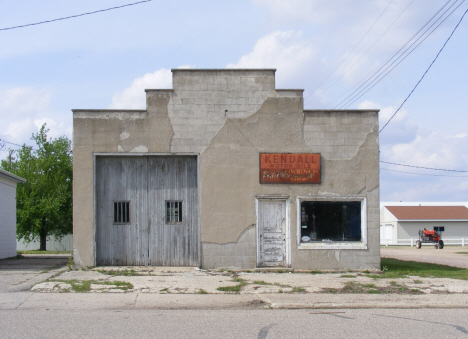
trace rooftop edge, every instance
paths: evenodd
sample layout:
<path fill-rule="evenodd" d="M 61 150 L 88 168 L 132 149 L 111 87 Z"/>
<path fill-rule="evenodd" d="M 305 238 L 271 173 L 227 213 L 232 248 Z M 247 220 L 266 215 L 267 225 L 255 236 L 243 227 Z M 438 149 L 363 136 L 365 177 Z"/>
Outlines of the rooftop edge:
<path fill-rule="evenodd" d="M 211 72 L 230 71 L 228 72 L 235 71 L 252 71 L 256 72 L 261 71 L 271 71 L 276 72 L 276 69 L 272 68 L 224 68 L 204 69 L 197 69 L 195 68 L 191 69 L 187 68 L 188 69 L 182 68 L 179 68 L 175 69 L 171 69 L 171 72 L 185 71 L 194 72 Z"/>
<path fill-rule="evenodd" d="M 136 112 L 143 113 L 148 111 L 145 109 L 138 110 L 126 109 L 72 109 L 73 114 L 74 113 L 85 112 L 95 113 L 104 112 L 110 112 L 108 113 L 115 112 L 123 113 L 127 112 L 132 113 L 138 113 Z"/>
<path fill-rule="evenodd" d="M 18 183 L 25 183 L 27 180 L 11 173 L 2 169 L 0 169 L 0 175 L 2 175 L 8 178 L 9 179 L 14 181 Z"/>
<path fill-rule="evenodd" d="M 331 109 L 304 109 L 304 113 L 324 112 L 378 112 L 381 110 L 379 109 L 344 109 L 346 110 L 340 109 L 335 109 L 337 110 Z"/>

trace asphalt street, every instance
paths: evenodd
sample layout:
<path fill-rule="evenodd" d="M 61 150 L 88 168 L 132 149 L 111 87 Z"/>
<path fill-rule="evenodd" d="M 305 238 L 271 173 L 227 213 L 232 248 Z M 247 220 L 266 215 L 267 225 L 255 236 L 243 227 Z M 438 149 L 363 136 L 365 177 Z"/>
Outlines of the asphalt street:
<path fill-rule="evenodd" d="M 123 309 L 111 310 L 71 310 L 66 312 L 46 309 L 41 311 L 30 310 L 0 311 L 0 338 L 179 338 L 319 338 L 468 338 L 468 309 L 399 310 L 385 309 L 319 310 L 127 310 Z"/>

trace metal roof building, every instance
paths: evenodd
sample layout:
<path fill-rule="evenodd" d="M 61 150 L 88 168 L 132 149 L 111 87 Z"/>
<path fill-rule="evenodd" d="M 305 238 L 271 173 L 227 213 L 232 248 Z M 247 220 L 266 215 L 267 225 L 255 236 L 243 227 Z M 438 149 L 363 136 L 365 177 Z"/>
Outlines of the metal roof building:
<path fill-rule="evenodd" d="M 465 206 L 384 206 L 381 210 L 381 218 L 380 222 L 381 232 L 381 244 L 397 244 L 412 238 L 417 239 L 419 230 L 426 229 L 431 230 L 435 227 L 444 227 L 443 237 L 444 242 L 453 243 L 457 240 L 457 243 L 462 243 L 463 239 L 468 239 L 468 208 Z"/>

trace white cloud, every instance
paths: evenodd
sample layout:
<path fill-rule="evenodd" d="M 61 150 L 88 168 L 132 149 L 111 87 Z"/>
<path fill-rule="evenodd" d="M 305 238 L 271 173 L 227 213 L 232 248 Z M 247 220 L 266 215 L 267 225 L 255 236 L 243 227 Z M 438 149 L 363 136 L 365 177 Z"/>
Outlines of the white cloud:
<path fill-rule="evenodd" d="M 146 104 L 145 89 L 161 89 L 172 88 L 172 74 L 171 70 L 162 68 L 152 73 L 148 73 L 135 79 L 130 87 L 126 88 L 120 93 L 115 94 L 112 99 L 112 104 L 108 107 L 111 109 L 146 109 Z M 189 64 L 179 67 L 182 68 L 190 68 Z"/>
<path fill-rule="evenodd" d="M 17 144 L 21 144 L 25 143 L 29 145 L 33 143 L 30 139 L 31 135 L 39 130 L 43 123 L 47 123 L 47 126 L 50 130 L 48 136 L 54 138 L 65 134 L 70 138 L 72 133 L 72 127 L 57 114 L 53 112 L 50 107 L 52 99 L 52 90 L 49 88 L 37 89 L 30 87 L 19 87 L 0 90 L 0 112 L 2 119 L 2 124 L 0 128 L 0 138 L 9 142 Z M 6 148 L 15 146 L 6 143 Z"/>
<path fill-rule="evenodd" d="M 362 0 L 358 3 L 347 0 L 335 0 L 331 2 L 320 0 L 251 0 L 254 4 L 266 8 L 270 14 L 270 20 L 272 24 L 286 23 L 289 27 L 299 26 L 304 27 L 311 26 L 317 28 L 317 33 L 325 37 L 327 43 L 333 43 L 335 38 L 341 36 L 341 41 L 347 45 L 357 43 L 362 36 L 372 27 L 366 36 L 368 46 L 379 38 L 382 34 L 385 41 L 380 44 L 380 48 L 385 48 L 393 50 L 394 46 L 402 44 L 402 39 L 415 32 L 415 28 L 425 23 L 431 17 L 441 5 L 437 0 L 427 0 L 423 6 L 410 0 L 396 1 L 388 1 Z M 366 41 L 362 41 L 364 46 Z M 329 46 L 335 48 L 339 46 Z"/>
<path fill-rule="evenodd" d="M 307 103 L 315 105 L 326 103 L 334 107 L 338 98 L 352 86 L 357 87 L 380 67 L 416 33 L 434 14 L 443 5 L 433 0 L 428 0 L 423 4 L 409 0 L 397 1 L 386 1 L 364 0 L 358 2 L 346 0 L 327 1 L 319 0 L 252 0 L 253 4 L 266 9 L 269 14 L 269 25 L 274 28 L 284 26 L 290 29 L 303 31 L 306 39 L 313 41 L 313 46 L 320 54 L 308 65 L 315 70 L 305 72 L 308 77 L 305 90 L 315 92 L 306 94 Z M 393 78 L 398 76 L 404 64 L 391 72 L 379 86 L 380 90 Z M 441 26 L 436 33 L 446 30 L 446 26 Z M 430 44 L 429 39 L 418 51 Z M 407 60 L 414 58 L 418 53 L 414 53 Z M 314 88 L 320 84 L 319 91 Z"/>
<path fill-rule="evenodd" d="M 5 129 L 3 129 L 2 133 L 9 142 L 12 142 L 17 144 L 21 144 L 31 136 L 31 131 L 34 127 L 34 124 L 32 120 L 28 118 L 25 118 L 14 121 L 14 120 L 9 122 Z"/>
<path fill-rule="evenodd" d="M 380 135 L 380 141 L 381 145 L 389 145 L 397 143 L 406 143 L 415 140 L 417 136 L 418 128 L 415 123 L 410 120 L 408 116 L 408 112 L 404 109 L 401 109 L 384 129 Z M 379 127 L 381 130 L 398 108 L 394 106 L 383 107 L 377 103 L 367 100 L 358 104 L 358 109 L 380 109 L 379 116 Z"/>
<path fill-rule="evenodd" d="M 277 69 L 276 79 L 279 87 L 283 86 L 291 80 L 296 78 L 302 74 L 307 69 L 309 69 L 317 53 L 311 42 L 303 38 L 301 32 L 295 31 L 276 31 L 259 39 L 254 46 L 252 51 L 241 57 L 237 63 L 233 64 L 228 64 L 226 68 L 273 68 Z"/>
<path fill-rule="evenodd" d="M 468 134 L 462 133 L 461 134 L 457 134 L 453 136 L 449 136 L 448 138 L 466 138 L 468 135 Z"/>
<path fill-rule="evenodd" d="M 466 200 L 466 191 L 468 187 L 468 173 L 430 170 L 418 168 L 390 165 L 382 163 L 381 182 L 381 196 L 384 201 L 460 201 Z M 452 135 L 446 135 L 442 133 L 430 131 L 418 131 L 418 135 L 414 141 L 406 143 L 400 143 L 390 146 L 381 148 L 381 160 L 401 164 L 432 168 L 455 170 L 468 170 L 468 136 Z M 396 170 L 400 172 L 391 172 Z"/>
<path fill-rule="evenodd" d="M 415 175 L 410 175 L 398 174 L 390 176 L 387 171 L 381 171 L 382 175 L 388 175 L 388 178 L 381 183 L 381 199 L 387 201 L 392 201 L 413 202 L 418 201 L 449 202 L 466 201 L 466 192 L 468 189 L 468 178 L 454 177 L 426 177 Z"/>
<path fill-rule="evenodd" d="M 290 0 L 286 1 L 282 0 L 251 0 L 254 4 L 265 7 L 270 10 L 273 20 L 291 23 L 297 21 L 317 24 L 321 24 L 335 22 L 337 18 L 347 17 L 345 14 L 351 15 L 360 6 L 356 6 L 348 1 L 334 1 L 334 5 L 332 7 L 327 1 L 319 0 Z"/>
<path fill-rule="evenodd" d="M 381 148 L 381 160 L 403 164 L 408 164 L 425 167 L 457 169 L 468 168 L 468 134 L 462 133 L 458 133 L 451 135 L 444 133 L 418 128 L 414 122 L 409 118 L 409 114 L 405 109 L 401 109 L 395 116 L 386 127 L 379 135 Z M 380 130 L 394 113 L 397 108 L 393 106 L 383 107 L 377 103 L 369 101 L 364 101 L 358 105 L 358 109 L 380 109 L 379 118 Z"/>
<path fill-rule="evenodd" d="M 468 168 L 468 136 L 460 137 L 453 136 L 431 131 L 419 131 L 415 140 L 408 143 L 399 143 L 392 146 L 386 150 L 384 156 L 388 161 L 425 167 L 452 169 L 457 170 L 462 170 Z"/>
<path fill-rule="evenodd" d="M 34 119 L 46 113 L 51 101 L 52 91 L 49 89 L 36 89 L 29 87 L 18 87 L 0 91 L 0 110 L 3 121 L 0 134 L 4 135 L 4 139 L 14 143 L 21 144 L 30 138 L 31 134 L 36 131 L 34 124 Z"/>
<path fill-rule="evenodd" d="M 72 135 L 72 128 L 71 126 L 67 126 L 64 121 L 56 121 L 55 119 L 48 117 L 41 117 L 43 118 L 35 119 L 34 121 L 34 125 L 38 131 L 42 126 L 44 124 L 46 124 L 46 128 L 49 129 L 48 135 L 47 133 L 48 138 L 57 138 L 64 135 L 68 136 L 68 137 Z"/>
<path fill-rule="evenodd" d="M 411 121 L 409 112 L 401 109 L 380 135 L 380 160 L 385 162 L 422 167 L 443 169 L 464 170 L 468 169 L 468 133 L 454 133 L 453 135 L 419 128 Z M 468 173 L 463 173 L 439 171 L 381 163 L 381 200 L 386 201 L 447 201 L 466 200 L 466 190 L 468 186 Z M 381 128 L 394 113 L 397 107 L 383 107 L 377 103 L 369 101 L 364 101 L 358 105 L 358 109 L 380 109 L 379 119 Z M 447 175 L 456 177 L 444 177 Z"/>
<path fill-rule="evenodd" d="M 190 69 L 195 68 L 195 66 L 191 64 L 185 64 L 187 65 L 182 65 L 175 68 L 179 69 Z"/>
<path fill-rule="evenodd" d="M 49 89 L 40 89 L 38 90 L 31 87 L 19 87 L 15 88 L 12 88 L 0 91 L 0 110 L 4 119 L 9 117 L 4 112 L 11 113 L 16 117 L 24 116 L 33 111 L 43 111 L 49 106 L 51 99 L 52 91 Z"/>

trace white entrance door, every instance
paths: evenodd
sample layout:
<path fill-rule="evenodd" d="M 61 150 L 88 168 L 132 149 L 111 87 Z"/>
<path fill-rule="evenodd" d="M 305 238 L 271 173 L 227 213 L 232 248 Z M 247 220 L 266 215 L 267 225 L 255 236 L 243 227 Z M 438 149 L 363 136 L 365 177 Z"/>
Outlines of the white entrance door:
<path fill-rule="evenodd" d="M 258 246 L 257 255 L 257 267 L 284 267 L 288 266 L 288 258 L 289 256 L 287 242 L 288 234 L 286 206 L 286 200 L 272 199 L 262 199 L 258 201 L 258 212 L 257 235 Z"/>
<path fill-rule="evenodd" d="M 393 235 L 392 237 L 393 229 L 393 225 L 389 224 L 390 225 L 385 225 L 385 238 L 386 244 L 391 244 L 393 240 Z"/>
<path fill-rule="evenodd" d="M 392 244 L 393 234 L 393 225 L 391 224 L 387 224 L 385 225 L 381 225 L 380 228 L 380 241 L 381 245 L 385 245 Z"/>

